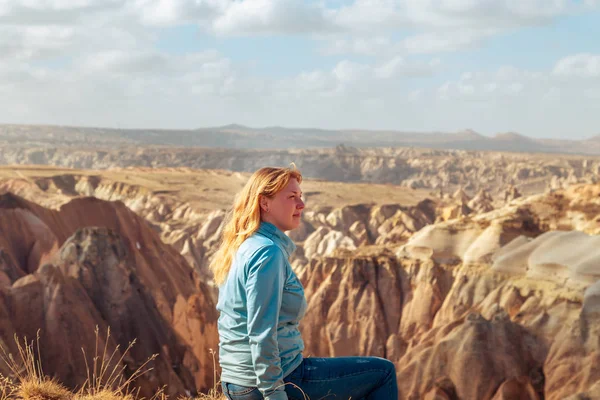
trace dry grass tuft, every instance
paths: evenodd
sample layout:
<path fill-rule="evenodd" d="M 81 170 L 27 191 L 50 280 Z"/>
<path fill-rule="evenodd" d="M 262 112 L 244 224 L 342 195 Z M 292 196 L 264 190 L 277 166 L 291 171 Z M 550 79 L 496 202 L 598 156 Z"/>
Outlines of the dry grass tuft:
<path fill-rule="evenodd" d="M 55 380 L 51 379 L 48 379 L 40 381 L 36 379 L 27 379 L 20 382 L 15 392 L 16 397 L 25 400 L 69 400 L 73 398 L 73 393 L 71 392 Z"/>
<path fill-rule="evenodd" d="M 8 400 L 14 397 L 15 393 L 18 388 L 10 378 L 3 376 L 0 373 L 0 400 Z"/>
<path fill-rule="evenodd" d="M 221 383 L 220 379 L 217 379 L 216 357 L 216 353 L 212 348 L 208 350 L 212 357 L 213 363 L 213 388 L 209 390 L 208 394 L 200 393 L 196 399 L 201 400 L 227 400 L 221 391 Z M 183 397 L 177 400 L 196 400 L 189 398 L 183 398 Z"/>
<path fill-rule="evenodd" d="M 179 400 L 227 400 L 227 399 L 223 394 L 219 392 L 214 393 L 212 389 L 207 394 L 201 393 L 196 398 L 186 397 L 181 397 L 177 399 Z"/>
<path fill-rule="evenodd" d="M 91 369 L 85 353 L 82 348 L 87 370 L 87 378 L 83 385 L 75 392 L 70 391 L 56 380 L 46 376 L 42 369 L 39 343 L 40 339 L 39 330 L 37 334 L 35 350 L 33 341 L 29 343 L 26 337 L 21 341 L 15 336 L 19 356 L 15 357 L 0 344 L 0 358 L 8 367 L 10 371 L 10 376 L 5 376 L 0 373 L 0 400 L 135 400 L 139 398 L 139 388 L 131 390 L 130 386 L 139 377 L 152 369 L 147 365 L 159 355 L 154 354 L 145 361 L 129 378 L 124 379 L 126 366 L 123 362 L 125 356 L 135 343 L 134 339 L 121 355 L 117 357 L 119 350 L 118 344 L 112 353 L 108 355 L 108 346 L 110 335 L 110 329 L 108 329 L 104 347 L 100 350 L 99 345 L 100 341 L 98 327 L 96 327 L 96 346 Z M 163 387 L 149 400 L 167 400 Z"/>
<path fill-rule="evenodd" d="M 92 394 L 78 394 L 74 400 L 135 400 L 134 395 L 130 393 L 125 395 L 117 393 L 111 390 L 100 390 Z"/>
<path fill-rule="evenodd" d="M 219 391 L 215 391 L 211 388 L 207 394 L 201 393 L 195 399 L 182 397 L 177 400 L 227 400 L 223 393 Z"/>
<path fill-rule="evenodd" d="M 0 357 L 7 365 L 12 374 L 12 378 L 0 375 L 0 387 L 2 400 L 20 399 L 27 400 L 69 400 L 73 398 L 73 394 L 67 389 L 54 379 L 50 379 L 44 375 L 39 356 L 40 352 L 39 345 L 39 330 L 36 338 L 38 358 L 36 359 L 33 343 L 28 343 L 26 336 L 21 343 L 15 335 L 15 341 L 20 356 L 16 360 L 12 354 L 7 353 L 6 349 L 0 345 L 1 352 Z"/>
<path fill-rule="evenodd" d="M 111 393 L 114 398 L 137 398 L 130 389 L 130 385 L 139 377 L 153 369 L 150 367 L 145 369 L 149 363 L 156 358 L 159 354 L 154 354 L 145 361 L 128 379 L 124 380 L 124 371 L 126 366 L 123 362 L 124 358 L 135 343 L 135 340 L 131 342 L 115 363 L 114 361 L 120 347 L 119 344 L 109 356 L 108 353 L 108 345 L 110 337 L 110 328 L 108 328 L 104 347 L 101 355 L 99 352 L 99 330 L 97 326 L 95 330 L 96 342 L 95 353 L 92 360 L 93 364 L 91 370 L 84 350 L 82 349 L 83 355 L 86 363 L 87 373 L 87 379 L 77 393 L 78 398 L 85 397 L 91 399 L 98 399 L 100 395 L 102 399 L 109 400 L 107 396 Z M 153 398 L 152 400 L 159 397 L 163 394 L 162 388 Z"/>

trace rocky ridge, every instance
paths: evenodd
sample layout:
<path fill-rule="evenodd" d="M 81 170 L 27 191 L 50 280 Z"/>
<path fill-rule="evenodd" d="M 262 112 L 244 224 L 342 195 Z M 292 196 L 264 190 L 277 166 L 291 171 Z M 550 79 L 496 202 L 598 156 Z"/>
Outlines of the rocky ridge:
<path fill-rule="evenodd" d="M 489 137 L 469 129 L 456 132 L 411 132 L 392 130 L 364 130 L 354 129 L 332 130 L 313 128 L 289 128 L 278 126 L 254 128 L 237 124 L 188 130 L 176 129 L 116 129 L 97 127 L 54 126 L 48 125 L 20 125 L 0 124 L 0 145 L 15 148 L 45 148 L 56 146 L 75 148 L 133 146 L 195 147 L 212 148 L 267 149 L 332 147 L 346 143 L 351 143 L 360 147 L 379 147 L 402 146 L 443 149 L 533 152 L 587 154 L 600 154 L 599 135 L 582 140 L 564 140 L 531 138 L 515 132 L 502 132 Z"/>
<path fill-rule="evenodd" d="M 555 156 L 543 154 L 490 152 L 457 150 L 434 150 L 396 147 L 376 148 L 355 148 L 344 146 L 333 148 L 286 150 L 257 150 L 126 146 L 116 150 L 112 147 L 93 149 L 62 147 L 47 148 L 15 147 L 7 146 L 0 153 L 0 165 L 49 165 L 74 168 L 96 169 L 126 168 L 130 167 L 216 169 L 244 172 L 252 172 L 265 165 L 287 166 L 294 161 L 307 177 L 329 181 L 387 183 L 435 191 L 443 196 L 452 193 L 461 186 L 471 197 L 481 190 L 486 190 L 496 199 L 504 200 L 514 186 L 523 194 L 533 194 L 548 190 L 560 189 L 576 183 L 594 183 L 600 170 L 600 158 L 593 156 L 581 156 L 571 155 Z"/>

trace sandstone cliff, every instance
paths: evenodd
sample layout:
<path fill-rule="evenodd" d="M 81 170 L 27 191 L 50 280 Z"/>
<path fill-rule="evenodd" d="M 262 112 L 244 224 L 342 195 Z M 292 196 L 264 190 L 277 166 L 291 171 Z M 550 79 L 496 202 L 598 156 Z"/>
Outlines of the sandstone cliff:
<path fill-rule="evenodd" d="M 120 202 L 109 202 L 91 198 L 76 199 L 64 204 L 57 210 L 48 209 L 8 193 L 0 196 L 0 283 L 3 342 L 10 343 L 13 332 L 32 338 L 40 328 L 43 368 L 69 386 L 81 385 L 87 376 L 81 348 L 89 355 L 94 353 L 96 325 L 102 333 L 110 326 L 115 339 L 107 345 L 111 352 L 118 343 L 122 351 L 134 338 L 138 341 L 125 359 L 126 373 L 131 373 L 153 354 L 158 353 L 159 357 L 152 363 L 153 369 L 138 381 L 146 395 L 166 384 L 171 395 L 212 387 L 212 361 L 207 349 L 217 347 L 216 312 L 207 288 L 176 250 L 164 244 L 145 220 L 135 214 Z"/>
<path fill-rule="evenodd" d="M 596 283 L 600 277 L 600 254 L 597 250 L 598 225 L 596 200 L 600 191 L 598 185 L 584 185 L 548 194 L 526 198 L 499 210 L 425 226 L 394 251 L 382 246 L 366 246 L 352 252 L 313 258 L 300 273 L 309 300 L 309 308 L 302 328 L 309 354 L 324 356 L 366 354 L 386 357 L 396 362 L 401 399 L 441 398 L 474 399 L 562 399 L 579 394 L 585 399 L 597 392 L 600 376 L 596 369 L 599 291 Z"/>

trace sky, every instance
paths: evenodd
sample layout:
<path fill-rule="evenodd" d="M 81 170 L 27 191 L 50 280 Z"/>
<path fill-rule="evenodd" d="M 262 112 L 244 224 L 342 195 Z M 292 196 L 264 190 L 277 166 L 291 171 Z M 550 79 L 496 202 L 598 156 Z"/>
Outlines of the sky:
<path fill-rule="evenodd" d="M 191 129 L 236 123 L 254 127 L 269 126 L 450 132 L 471 129 L 488 136 L 509 131 L 540 138 L 583 139 L 600 134 L 600 0 L 80 0 L 0 0 L 0 123 L 41 124 L 127 128 Z"/>

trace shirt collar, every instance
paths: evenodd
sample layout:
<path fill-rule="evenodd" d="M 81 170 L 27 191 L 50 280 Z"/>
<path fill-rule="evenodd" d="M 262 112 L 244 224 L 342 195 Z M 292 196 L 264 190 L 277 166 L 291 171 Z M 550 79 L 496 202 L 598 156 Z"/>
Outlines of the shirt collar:
<path fill-rule="evenodd" d="M 282 231 L 273 224 L 265 221 L 261 221 L 261 224 L 257 232 L 267 237 L 272 240 L 281 248 L 287 253 L 287 257 L 289 258 L 296 248 L 296 246 L 292 240 Z"/>

